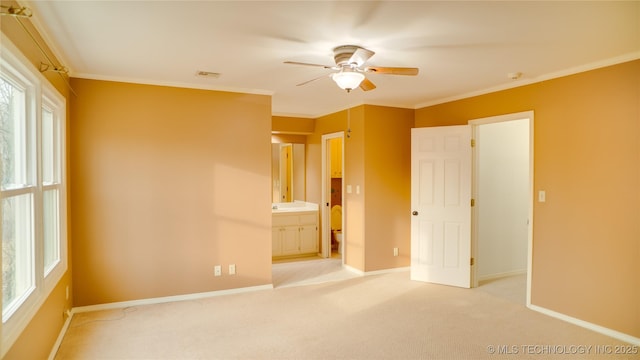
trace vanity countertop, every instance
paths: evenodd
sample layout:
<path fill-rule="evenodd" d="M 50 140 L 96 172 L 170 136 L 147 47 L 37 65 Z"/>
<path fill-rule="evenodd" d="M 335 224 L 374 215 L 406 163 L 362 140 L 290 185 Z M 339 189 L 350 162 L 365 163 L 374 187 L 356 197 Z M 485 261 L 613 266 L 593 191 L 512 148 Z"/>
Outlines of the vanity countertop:
<path fill-rule="evenodd" d="M 301 201 L 293 201 L 295 202 L 277 203 L 272 203 L 272 213 L 275 214 L 280 213 L 303 212 L 307 212 L 318 211 L 319 207 L 318 204 Z"/>

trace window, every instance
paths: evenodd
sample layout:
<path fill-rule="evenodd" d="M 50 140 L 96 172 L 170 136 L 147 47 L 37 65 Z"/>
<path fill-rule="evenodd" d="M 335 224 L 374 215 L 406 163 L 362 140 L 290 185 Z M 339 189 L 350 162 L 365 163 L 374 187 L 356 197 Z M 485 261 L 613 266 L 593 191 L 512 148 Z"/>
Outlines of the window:
<path fill-rule="evenodd" d="M 2 227 L 2 337 L 2 349 L 6 352 L 28 323 L 67 269 L 66 256 L 66 212 L 64 175 L 65 167 L 63 154 L 66 110 L 65 101 L 39 72 L 29 64 L 9 41 L 2 36 L 0 62 L 0 203 Z"/>

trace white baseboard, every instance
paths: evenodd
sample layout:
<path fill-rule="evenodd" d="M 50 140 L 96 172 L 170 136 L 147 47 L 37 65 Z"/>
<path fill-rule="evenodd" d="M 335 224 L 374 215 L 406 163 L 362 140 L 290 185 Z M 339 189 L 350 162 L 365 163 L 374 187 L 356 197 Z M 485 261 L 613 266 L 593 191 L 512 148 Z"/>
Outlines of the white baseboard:
<path fill-rule="evenodd" d="M 342 264 L 343 268 L 355 274 L 362 276 L 365 274 L 363 271 L 353 267 L 346 264 Z"/>
<path fill-rule="evenodd" d="M 70 324 L 74 314 L 73 310 L 70 310 L 61 330 L 48 357 L 48 360 L 54 360 L 55 357 Z"/>
<path fill-rule="evenodd" d="M 273 284 L 256 286 L 206 292 L 182 295 L 154 298 L 120 302 L 77 307 L 71 309 L 68 316 L 49 355 L 48 360 L 53 360 L 58 350 L 67 331 L 71 321 L 75 313 L 124 308 L 133 306 L 148 305 L 188 300 L 192 300 L 218 296 L 256 291 L 262 290 L 273 289 Z"/>
<path fill-rule="evenodd" d="M 401 267 L 399 268 L 393 268 L 380 270 L 363 272 L 365 276 L 384 274 L 389 273 L 404 272 L 409 271 L 411 267 Z"/>
<path fill-rule="evenodd" d="M 273 289 L 273 284 L 267 284 L 269 285 L 264 285 L 249 287 L 238 288 L 199 293 L 162 297 L 119 302 L 86 306 L 78 307 L 74 307 L 71 312 L 75 313 L 124 308 L 134 306 L 158 304 L 163 303 L 206 298 L 225 295 L 242 293 L 262 290 Z"/>
<path fill-rule="evenodd" d="M 362 276 L 366 276 L 383 274 L 390 273 L 409 271 L 410 267 L 393 268 L 380 270 L 370 271 L 366 271 L 366 272 L 355 268 L 345 264 L 343 264 L 343 268 L 356 274 Z"/>
<path fill-rule="evenodd" d="M 527 308 L 541 313 L 573 324 L 599 333 L 634 345 L 640 346 L 640 339 L 611 329 L 582 320 L 538 306 L 530 304 Z"/>
<path fill-rule="evenodd" d="M 517 270 L 499 273 L 489 274 L 478 276 L 478 281 L 484 281 L 497 279 L 505 277 L 513 276 L 518 275 L 522 275 L 527 273 L 527 269 L 520 269 L 522 270 Z"/>

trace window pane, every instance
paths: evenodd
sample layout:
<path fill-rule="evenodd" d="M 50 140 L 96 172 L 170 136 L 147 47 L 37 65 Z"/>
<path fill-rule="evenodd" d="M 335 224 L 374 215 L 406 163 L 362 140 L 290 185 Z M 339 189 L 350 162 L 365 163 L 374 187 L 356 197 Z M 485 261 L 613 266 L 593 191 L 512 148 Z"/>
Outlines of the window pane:
<path fill-rule="evenodd" d="M 0 152 L 2 158 L 0 162 L 2 165 L 2 188 L 12 188 L 21 187 L 27 184 L 26 127 L 26 104 L 25 91 L 4 78 L 0 78 Z"/>
<path fill-rule="evenodd" d="M 44 191 L 43 202 L 43 219 L 44 227 L 43 231 L 44 235 L 44 271 L 45 277 L 60 260 L 59 222 L 58 191 L 57 189 Z"/>
<path fill-rule="evenodd" d="M 32 193 L 2 199 L 2 299 L 3 321 L 7 319 L 15 309 L 19 305 L 34 286 L 33 262 L 34 254 L 32 220 Z"/>
<path fill-rule="evenodd" d="M 56 158 L 55 143 L 54 120 L 53 113 L 45 108 L 42 108 L 42 178 L 43 183 L 53 183 L 56 181 L 55 176 L 55 156 Z"/>

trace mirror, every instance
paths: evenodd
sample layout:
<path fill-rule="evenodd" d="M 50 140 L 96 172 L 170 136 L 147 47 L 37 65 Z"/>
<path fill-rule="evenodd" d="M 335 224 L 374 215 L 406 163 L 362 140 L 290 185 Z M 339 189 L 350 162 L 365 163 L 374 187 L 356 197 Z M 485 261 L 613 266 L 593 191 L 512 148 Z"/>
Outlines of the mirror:
<path fill-rule="evenodd" d="M 272 143 L 272 202 L 291 202 L 295 200 L 305 201 L 305 144 L 279 143 Z"/>

